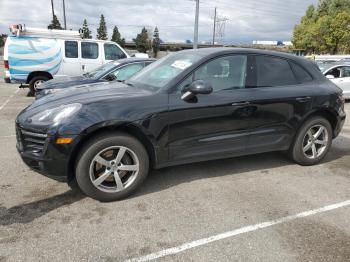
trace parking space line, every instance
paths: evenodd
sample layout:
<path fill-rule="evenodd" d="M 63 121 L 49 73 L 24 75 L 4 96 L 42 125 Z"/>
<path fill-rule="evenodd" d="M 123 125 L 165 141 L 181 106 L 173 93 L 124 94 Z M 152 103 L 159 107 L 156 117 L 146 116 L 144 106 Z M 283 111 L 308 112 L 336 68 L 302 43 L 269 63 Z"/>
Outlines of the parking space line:
<path fill-rule="evenodd" d="M 8 138 L 17 136 L 15 135 L 6 135 L 4 136 L 0 136 L 0 140 L 2 138 Z"/>
<path fill-rule="evenodd" d="M 179 246 L 170 248 L 144 256 L 127 260 L 127 262 L 136 262 L 149 261 L 153 260 L 167 256 L 177 254 L 193 248 L 209 244 L 210 243 L 229 238 L 242 234 L 252 232 L 261 229 L 284 223 L 301 218 L 303 218 L 317 214 L 322 213 L 340 208 L 345 207 L 350 205 L 350 200 L 330 205 L 315 209 L 302 212 L 297 214 L 284 217 L 274 220 L 268 221 L 261 223 L 253 225 L 246 226 L 241 228 L 226 232 L 220 234 L 197 240 L 183 244 Z"/>
<path fill-rule="evenodd" d="M 3 103 L 0 107 L 0 111 L 8 104 L 13 97 L 14 95 L 18 93 L 19 89 L 18 89 Z"/>
<path fill-rule="evenodd" d="M 346 138 L 349 138 L 350 140 L 350 135 L 342 133 L 339 135 Z"/>

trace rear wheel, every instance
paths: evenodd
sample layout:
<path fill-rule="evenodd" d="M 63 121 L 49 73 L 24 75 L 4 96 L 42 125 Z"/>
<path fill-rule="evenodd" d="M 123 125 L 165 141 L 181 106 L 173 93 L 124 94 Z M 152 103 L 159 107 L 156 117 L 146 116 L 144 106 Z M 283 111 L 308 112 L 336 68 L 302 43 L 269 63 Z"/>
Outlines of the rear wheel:
<path fill-rule="evenodd" d="M 35 95 L 35 93 L 37 89 L 38 86 L 43 83 L 49 80 L 50 79 L 46 76 L 42 75 L 38 76 L 36 76 L 31 79 L 29 83 L 29 86 L 31 95 Z"/>
<path fill-rule="evenodd" d="M 292 159 L 299 164 L 304 165 L 313 165 L 319 163 L 326 155 L 331 147 L 333 135 L 332 134 L 332 128 L 329 122 L 325 118 L 321 117 L 314 117 L 305 122 L 299 130 L 297 134 L 294 142 L 289 152 Z"/>
<path fill-rule="evenodd" d="M 144 147 L 139 141 L 132 137 L 122 133 L 115 134 L 107 134 L 93 138 L 84 148 L 81 153 L 76 166 L 76 180 L 79 187 L 84 193 L 90 197 L 100 201 L 112 201 L 124 198 L 131 194 L 143 181 L 147 177 L 149 166 L 149 161 L 147 152 Z"/>

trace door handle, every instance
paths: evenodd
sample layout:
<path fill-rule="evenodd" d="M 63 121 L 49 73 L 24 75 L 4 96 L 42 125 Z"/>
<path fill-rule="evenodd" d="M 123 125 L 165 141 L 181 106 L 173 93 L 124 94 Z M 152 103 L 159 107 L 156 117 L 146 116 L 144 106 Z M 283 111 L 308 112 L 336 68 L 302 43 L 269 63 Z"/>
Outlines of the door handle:
<path fill-rule="evenodd" d="M 84 72 L 85 68 L 85 65 L 82 65 L 82 69 Z"/>
<path fill-rule="evenodd" d="M 312 97 L 300 97 L 295 99 L 299 102 L 303 102 L 301 103 L 309 101 L 311 98 Z"/>
<path fill-rule="evenodd" d="M 251 103 L 247 101 L 246 102 L 242 102 L 232 103 L 232 106 L 243 106 L 248 105 Z"/>

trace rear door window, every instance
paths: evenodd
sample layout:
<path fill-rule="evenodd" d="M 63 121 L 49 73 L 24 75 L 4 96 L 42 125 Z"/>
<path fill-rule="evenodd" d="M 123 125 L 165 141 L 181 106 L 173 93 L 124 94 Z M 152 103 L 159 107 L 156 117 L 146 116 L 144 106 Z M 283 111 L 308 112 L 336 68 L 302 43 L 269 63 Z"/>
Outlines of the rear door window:
<path fill-rule="evenodd" d="M 350 67 L 348 66 L 344 66 L 346 67 L 343 67 L 342 77 L 350 77 Z"/>
<path fill-rule="evenodd" d="M 65 41 L 65 57 L 68 58 L 78 58 L 78 45 L 77 41 Z"/>
<path fill-rule="evenodd" d="M 270 87 L 279 86 L 294 85 L 299 84 L 295 77 L 290 65 L 289 65 L 288 61 L 280 58 L 267 56 L 255 56 L 256 68 L 256 87 Z"/>
<path fill-rule="evenodd" d="M 82 58 L 87 59 L 97 59 L 99 55 L 98 49 L 98 45 L 97 43 L 87 42 L 81 42 L 81 48 Z"/>
<path fill-rule="evenodd" d="M 126 58 L 126 56 L 122 50 L 116 45 L 112 44 L 104 44 L 105 59 L 108 60 L 115 60 L 119 59 Z"/>

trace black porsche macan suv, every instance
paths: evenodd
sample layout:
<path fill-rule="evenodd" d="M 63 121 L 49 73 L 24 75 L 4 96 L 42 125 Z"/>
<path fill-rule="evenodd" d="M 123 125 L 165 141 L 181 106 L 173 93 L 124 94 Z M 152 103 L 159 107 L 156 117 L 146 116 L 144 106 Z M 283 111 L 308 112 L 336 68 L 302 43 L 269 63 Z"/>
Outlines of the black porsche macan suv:
<path fill-rule="evenodd" d="M 99 86 L 68 89 L 39 99 L 19 114 L 16 121 L 18 151 L 26 164 L 38 172 L 61 181 L 74 181 L 86 195 L 101 201 L 110 201 L 124 198 L 137 188 L 146 177 L 150 168 L 159 168 L 186 163 L 273 151 L 288 151 L 291 158 L 301 165 L 317 164 L 328 152 L 333 139 L 338 135 L 345 121 L 344 100 L 340 89 L 326 79 L 312 61 L 281 53 L 249 49 L 216 48 L 184 51 L 169 55 L 148 66 L 124 83 L 111 83 Z"/>

